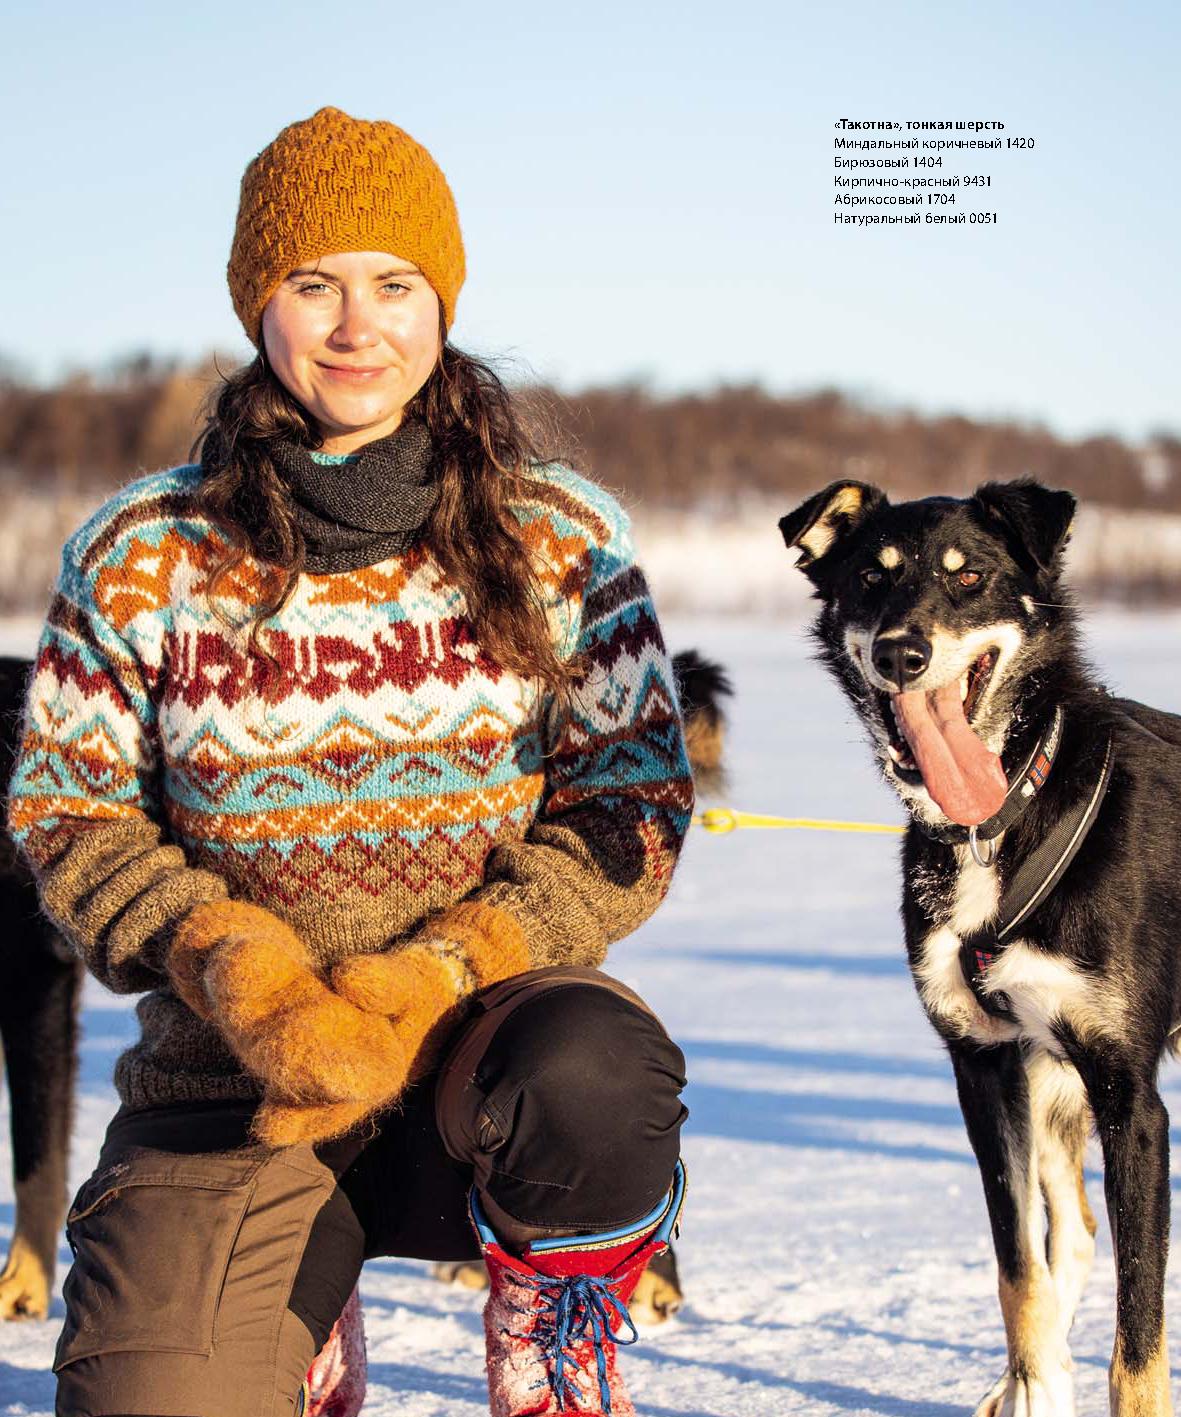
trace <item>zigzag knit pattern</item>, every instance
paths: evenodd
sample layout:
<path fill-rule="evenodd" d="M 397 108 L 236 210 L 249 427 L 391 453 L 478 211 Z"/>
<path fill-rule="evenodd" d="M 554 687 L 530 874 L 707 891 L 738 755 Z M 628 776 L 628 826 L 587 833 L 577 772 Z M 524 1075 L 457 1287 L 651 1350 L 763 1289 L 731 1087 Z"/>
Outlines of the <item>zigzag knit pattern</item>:
<path fill-rule="evenodd" d="M 538 468 L 530 501 L 515 510 L 542 574 L 555 642 L 564 656 L 580 654 L 589 674 L 567 711 L 488 657 L 475 638 L 460 595 L 421 547 L 358 572 L 301 576 L 292 600 L 268 622 L 263 641 L 282 666 L 277 678 L 247 643 L 249 612 L 260 592 L 262 571 L 250 558 L 218 588 L 219 620 L 207 585 L 226 543 L 194 504 L 200 469 L 184 467 L 139 479 L 106 503 L 68 543 L 30 684 L 24 735 L 9 797 L 9 829 L 37 873 L 43 904 L 99 977 L 116 990 L 155 990 L 139 1010 L 145 1037 L 116 1070 L 123 1099 L 135 1103 L 256 1094 L 216 1036 L 167 989 L 162 961 L 172 927 L 193 904 L 226 894 L 267 907 L 294 926 L 324 969 L 351 954 L 397 947 L 433 912 L 465 898 L 508 910 L 522 925 L 535 964 L 600 962 L 608 945 L 647 918 L 667 889 L 693 801 L 671 671 L 644 578 L 636 566 L 625 516 L 609 494 L 563 467 Z"/>

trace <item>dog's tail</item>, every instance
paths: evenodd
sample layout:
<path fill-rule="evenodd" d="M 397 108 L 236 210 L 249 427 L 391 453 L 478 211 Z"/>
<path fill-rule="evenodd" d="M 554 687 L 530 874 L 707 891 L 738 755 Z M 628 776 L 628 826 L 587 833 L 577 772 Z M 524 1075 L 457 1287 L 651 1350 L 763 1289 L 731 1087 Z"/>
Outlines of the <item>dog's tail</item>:
<path fill-rule="evenodd" d="M 694 649 L 674 655 L 673 664 L 684 721 L 686 746 L 698 791 L 713 793 L 720 792 L 725 787 L 724 748 L 726 720 L 720 701 L 733 695 L 732 683 L 723 667 L 704 658 Z"/>

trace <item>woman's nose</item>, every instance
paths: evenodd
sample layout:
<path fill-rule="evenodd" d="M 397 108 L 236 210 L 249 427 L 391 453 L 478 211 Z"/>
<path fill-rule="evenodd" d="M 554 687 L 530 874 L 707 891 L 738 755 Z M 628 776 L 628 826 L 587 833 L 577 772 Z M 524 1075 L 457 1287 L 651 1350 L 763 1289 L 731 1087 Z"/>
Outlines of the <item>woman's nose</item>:
<path fill-rule="evenodd" d="M 351 348 L 362 348 L 371 347 L 379 342 L 379 335 L 376 322 L 366 302 L 346 297 L 341 312 L 341 318 L 333 334 L 333 341 Z"/>

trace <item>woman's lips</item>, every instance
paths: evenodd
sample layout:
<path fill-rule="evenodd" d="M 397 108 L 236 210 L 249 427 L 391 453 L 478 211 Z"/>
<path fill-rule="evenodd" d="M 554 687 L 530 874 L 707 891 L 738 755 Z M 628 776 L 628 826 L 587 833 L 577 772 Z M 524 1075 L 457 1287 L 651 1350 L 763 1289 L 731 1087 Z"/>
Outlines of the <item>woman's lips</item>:
<path fill-rule="evenodd" d="M 341 380 L 345 382 L 366 382 L 374 380 L 386 372 L 387 366 L 352 368 L 345 366 L 336 366 L 324 364 L 319 364 L 322 371 L 331 378 Z"/>

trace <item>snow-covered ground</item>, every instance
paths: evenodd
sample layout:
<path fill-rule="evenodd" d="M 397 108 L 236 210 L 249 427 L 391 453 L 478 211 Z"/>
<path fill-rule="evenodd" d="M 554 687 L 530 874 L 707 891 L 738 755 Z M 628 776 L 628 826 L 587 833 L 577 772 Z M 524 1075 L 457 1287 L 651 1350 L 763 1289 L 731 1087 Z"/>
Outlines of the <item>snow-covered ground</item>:
<path fill-rule="evenodd" d="M 747 830 L 718 837 L 694 829 L 670 899 L 654 920 L 612 953 L 611 968 L 656 1006 L 689 1057 L 691 1117 L 684 1141 L 691 1182 L 680 1253 L 688 1302 L 681 1315 L 623 1356 L 644 1417 L 763 1417 L 790 1413 L 946 1417 L 969 1411 L 1003 1366 L 1004 1347 L 983 1203 L 945 1058 L 919 1010 L 903 961 L 897 913 L 896 843 L 890 837 Z M 776 814 L 899 821 L 900 807 L 876 780 L 842 700 L 809 656 L 799 622 L 669 620 L 673 646 L 695 645 L 728 664 L 738 690 L 732 713 L 730 806 Z M 437 1285 L 418 1262 L 371 1261 L 362 1280 L 372 1368 L 368 1417 L 474 1417 L 485 1411 L 478 1296 Z M 1092 616 L 1093 656 L 1118 688 L 1167 707 L 1181 708 L 1181 615 L 1136 616 Z M 78 1183 L 87 1173 L 115 1099 L 108 1080 L 115 1056 L 135 1032 L 127 1003 L 92 987 L 86 1001 L 82 1085 L 73 1168 Z M 62 1309 L 58 1298 L 51 1321 L 0 1329 L 0 1414 L 49 1414 L 52 1408 L 51 1352 Z M 1104 1413 L 1114 1307 L 1110 1245 L 1104 1223 L 1099 1257 L 1073 1336 L 1080 1414 Z M 6 1133 L 0 1144 L 0 1235 L 11 1229 L 12 1203 Z M 1166 1102 L 1181 1119 L 1181 1075 L 1170 1067 L 1163 1078 Z M 1181 1271 L 1173 1264 L 1168 1289 L 1172 1313 L 1181 1314 Z M 28 649 L 27 630 L 13 626 L 0 649 Z M 1090 1190 L 1101 1211 L 1101 1186 L 1093 1173 Z"/>

